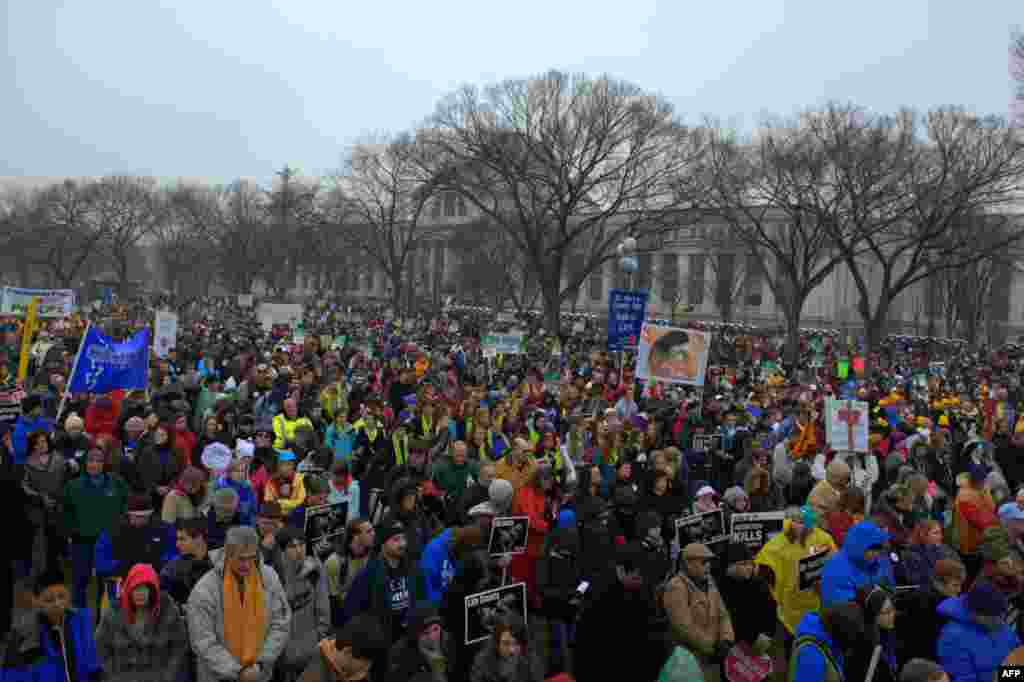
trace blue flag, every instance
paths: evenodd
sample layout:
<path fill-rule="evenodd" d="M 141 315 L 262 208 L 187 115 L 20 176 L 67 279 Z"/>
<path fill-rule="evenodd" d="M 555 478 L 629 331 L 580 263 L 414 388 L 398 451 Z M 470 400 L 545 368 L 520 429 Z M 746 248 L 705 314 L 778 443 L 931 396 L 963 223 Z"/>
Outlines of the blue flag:
<path fill-rule="evenodd" d="M 115 342 L 91 326 L 82 342 L 75 371 L 68 384 L 68 390 L 73 393 L 107 393 L 117 389 L 142 390 L 147 388 L 148 382 L 150 330 L 143 329 L 124 342 Z"/>

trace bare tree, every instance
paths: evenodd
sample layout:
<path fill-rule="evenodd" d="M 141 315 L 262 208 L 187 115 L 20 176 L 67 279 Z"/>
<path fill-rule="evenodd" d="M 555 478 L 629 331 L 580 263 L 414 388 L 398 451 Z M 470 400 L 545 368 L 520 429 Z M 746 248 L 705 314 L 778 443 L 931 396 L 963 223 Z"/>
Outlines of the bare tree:
<path fill-rule="evenodd" d="M 169 214 L 167 220 L 157 227 L 155 235 L 159 257 L 165 272 L 168 288 L 176 293 L 197 296 L 207 295 L 210 284 L 216 277 L 218 263 L 215 239 L 222 217 L 217 190 L 202 186 L 181 184 L 169 190 L 167 194 Z"/>
<path fill-rule="evenodd" d="M 964 269 L 992 254 L 1012 248 L 1024 235 L 1005 210 L 1018 198 L 1024 171 L 1024 148 L 1003 119 L 978 118 L 957 109 L 938 109 L 922 118 L 907 110 L 895 116 L 876 116 L 856 107 L 832 105 L 824 111 L 804 118 L 807 130 L 826 155 L 838 202 L 820 215 L 820 224 L 837 253 L 841 254 L 858 294 L 858 310 L 863 321 L 868 349 L 875 349 L 885 333 L 893 303 L 907 290 L 940 271 Z M 996 238 L 981 240 L 974 230 L 958 229 L 963 221 L 973 214 L 1003 225 Z"/>
<path fill-rule="evenodd" d="M 758 257 L 762 267 L 759 274 L 772 292 L 786 322 L 788 362 L 795 364 L 799 356 L 802 311 L 811 293 L 825 281 L 842 261 L 842 256 L 833 252 L 828 235 L 822 228 L 821 222 L 832 210 L 838 196 L 831 181 L 828 161 L 819 145 L 799 124 L 785 122 L 764 122 L 756 141 L 742 143 L 719 128 L 713 136 L 706 163 L 697 181 L 703 205 L 709 214 L 725 220 L 730 240 L 733 236 L 744 252 Z"/>
<path fill-rule="evenodd" d="M 519 253 L 509 242 L 508 236 L 501 229 L 485 220 L 481 220 L 456 230 L 448 243 L 458 259 L 456 271 L 456 284 L 459 292 L 470 297 L 476 305 L 490 305 L 501 311 L 510 300 L 520 314 L 535 303 L 537 288 L 533 300 L 526 299 L 524 267 Z"/>
<path fill-rule="evenodd" d="M 147 238 L 153 237 L 160 226 L 168 217 L 166 201 L 152 178 L 121 176 L 109 176 L 90 184 L 89 199 L 94 207 L 95 229 L 101 232 L 103 236 L 98 246 L 114 267 L 117 275 L 119 290 L 123 293 L 129 282 L 129 272 L 132 258 L 137 257 L 140 247 Z"/>
<path fill-rule="evenodd" d="M 467 86 L 443 100 L 421 134 L 428 142 L 430 163 L 438 163 L 442 170 L 436 177 L 437 188 L 456 192 L 504 232 L 536 278 L 545 311 L 545 327 L 558 331 L 562 303 L 574 296 L 590 273 L 615 256 L 615 248 L 626 236 L 674 228 L 689 219 L 680 212 L 691 205 L 689 199 L 674 192 L 676 178 L 689 172 L 703 149 L 703 135 L 680 124 L 668 102 L 633 85 L 607 77 L 593 79 L 553 71 L 529 80 L 509 80 L 483 90 Z M 569 274 L 567 259 L 583 255 L 581 264 Z"/>
<path fill-rule="evenodd" d="M 350 150 L 343 171 L 336 176 L 331 210 L 335 217 L 333 221 L 341 226 L 338 233 L 341 240 L 361 254 L 386 276 L 390 284 L 392 307 L 397 316 L 402 309 L 403 303 L 411 299 L 411 280 L 409 273 L 412 258 L 424 241 L 424 211 L 431 194 L 421 164 L 423 152 L 418 141 L 408 133 L 394 136 L 386 136 L 356 145 Z"/>
<path fill-rule="evenodd" d="M 90 200 L 88 183 L 67 180 L 18 197 L 10 205 L 9 221 L 3 235 L 8 247 L 25 265 L 46 270 L 55 286 L 70 288 L 87 268 L 89 261 L 97 254 L 98 246 L 104 235 L 102 228 L 94 219 L 94 207 Z"/>
<path fill-rule="evenodd" d="M 257 279 L 271 279 L 268 268 L 280 268 L 281 264 L 274 256 L 271 234 L 272 229 L 267 210 L 268 197 L 262 189 L 248 181 L 239 180 L 217 192 L 216 199 L 218 222 L 212 235 L 221 280 L 230 291 L 240 293 L 250 293 Z"/>
<path fill-rule="evenodd" d="M 265 206 L 271 228 L 264 236 L 265 256 L 276 261 L 275 267 L 264 270 L 264 278 L 271 290 L 279 297 L 285 296 L 288 289 L 295 285 L 299 269 L 308 263 L 317 240 L 317 233 L 323 221 L 319 203 L 320 183 L 306 180 L 300 177 L 296 169 L 286 166 L 276 174 L 277 180 L 275 187 L 268 192 L 268 200 Z"/>

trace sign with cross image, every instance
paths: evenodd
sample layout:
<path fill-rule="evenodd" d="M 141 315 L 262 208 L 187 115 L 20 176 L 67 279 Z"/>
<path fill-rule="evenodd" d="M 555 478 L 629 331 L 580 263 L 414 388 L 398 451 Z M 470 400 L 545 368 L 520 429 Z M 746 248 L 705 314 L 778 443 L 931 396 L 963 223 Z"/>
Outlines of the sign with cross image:
<path fill-rule="evenodd" d="M 826 399 L 826 425 L 827 439 L 829 446 L 836 450 L 843 451 L 867 453 L 869 448 L 868 444 L 869 428 L 869 411 L 867 403 L 860 401 L 830 399 Z"/>

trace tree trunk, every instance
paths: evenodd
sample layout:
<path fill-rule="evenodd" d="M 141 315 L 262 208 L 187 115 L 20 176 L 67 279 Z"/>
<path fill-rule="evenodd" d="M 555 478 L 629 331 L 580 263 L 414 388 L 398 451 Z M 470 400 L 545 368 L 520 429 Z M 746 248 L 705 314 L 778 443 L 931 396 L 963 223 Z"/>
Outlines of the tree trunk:
<path fill-rule="evenodd" d="M 883 298 L 873 314 L 864 315 L 862 310 L 862 318 L 865 328 L 865 353 L 869 354 L 879 349 L 887 331 L 889 305 Z"/>
<path fill-rule="evenodd" d="M 548 332 L 560 337 L 561 331 L 560 317 L 561 309 L 560 283 L 541 282 L 544 311 L 544 326 Z"/>
<path fill-rule="evenodd" d="M 802 312 L 804 302 L 802 299 L 790 303 L 783 308 L 783 314 L 785 319 L 786 335 L 786 346 L 784 356 L 786 364 L 793 369 L 799 366 L 800 358 L 800 328 Z"/>

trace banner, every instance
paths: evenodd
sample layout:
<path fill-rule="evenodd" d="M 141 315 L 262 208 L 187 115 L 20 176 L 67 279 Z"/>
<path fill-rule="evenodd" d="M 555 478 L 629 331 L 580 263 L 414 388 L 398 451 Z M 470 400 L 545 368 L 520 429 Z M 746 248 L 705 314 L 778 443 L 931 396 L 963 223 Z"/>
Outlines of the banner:
<path fill-rule="evenodd" d="M 520 582 L 469 595 L 464 598 L 465 643 L 468 646 L 487 639 L 494 633 L 496 626 L 509 616 L 516 615 L 526 625 L 527 615 L 526 583 Z"/>
<path fill-rule="evenodd" d="M 489 334 L 482 337 L 481 342 L 484 352 L 485 357 L 492 357 L 496 354 L 511 355 L 522 353 L 522 344 L 523 338 L 522 334 L 516 333 L 507 333 L 505 334 Z"/>
<path fill-rule="evenodd" d="M 68 383 L 68 391 L 72 393 L 107 393 L 119 389 L 139 390 L 146 389 L 148 384 L 148 357 L 150 333 L 148 329 L 143 329 L 124 342 L 115 342 L 91 326 L 82 341 L 74 372 Z"/>
<path fill-rule="evenodd" d="M 617 289 L 613 289 L 609 291 L 608 351 L 621 351 L 636 348 L 638 343 L 645 317 L 645 310 L 648 297 L 648 291 L 633 291 Z"/>
<path fill-rule="evenodd" d="M 168 311 L 158 311 L 155 313 L 154 334 L 154 341 L 155 353 L 157 357 L 163 359 L 167 358 L 169 351 L 175 348 L 178 322 L 178 317 L 175 313 Z"/>
<path fill-rule="evenodd" d="M 4 287 L 2 293 L 2 306 L 0 306 L 0 313 L 7 315 L 25 316 L 33 298 L 40 298 L 37 318 L 62 318 L 72 314 L 75 304 L 75 294 L 73 290 L 28 289 L 9 287 Z"/>
<path fill-rule="evenodd" d="M 641 329 L 637 361 L 636 377 L 643 380 L 703 386 L 704 384 L 711 338 L 708 333 L 695 330 L 653 325 L 645 323 Z"/>

